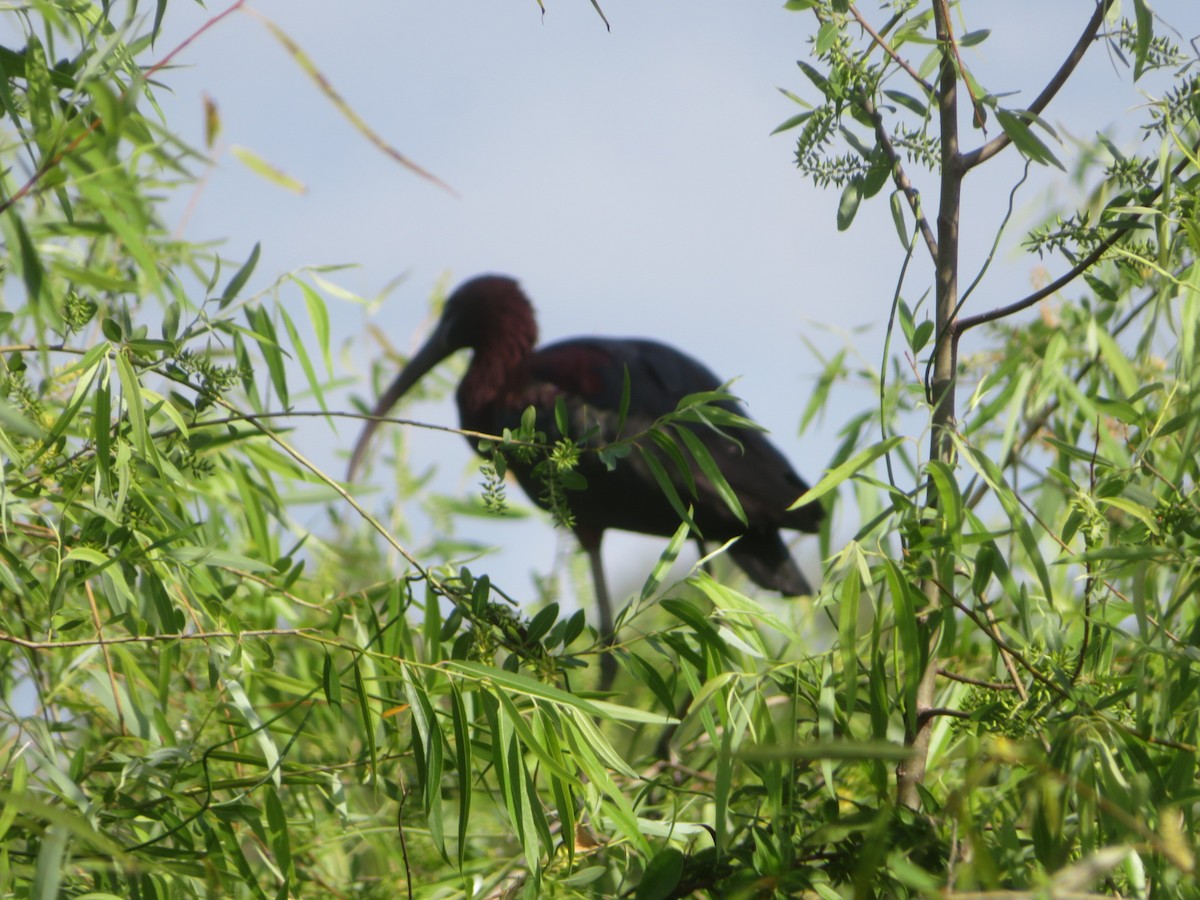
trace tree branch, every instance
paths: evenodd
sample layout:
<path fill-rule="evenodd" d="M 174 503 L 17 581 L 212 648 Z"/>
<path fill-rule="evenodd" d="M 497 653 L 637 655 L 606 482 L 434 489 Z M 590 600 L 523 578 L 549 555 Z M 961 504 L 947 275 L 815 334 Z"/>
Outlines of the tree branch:
<path fill-rule="evenodd" d="M 953 335 L 956 310 L 962 175 L 958 139 L 957 69 L 952 54 L 949 8 L 946 0 L 933 0 L 936 34 L 941 50 L 938 92 L 941 175 L 936 244 L 935 301 L 936 329 L 933 408 L 929 455 L 931 459 L 950 462 L 954 457 L 955 381 L 956 340 L 943 340 L 942 335 Z M 937 635 L 930 634 L 928 656 L 918 684 L 904 742 L 913 754 L 897 766 L 897 802 L 914 810 L 921 806 L 920 787 L 925 779 L 933 720 L 927 713 L 935 707 L 937 683 Z M 951 555 L 944 548 L 932 551 L 933 577 L 925 578 L 921 588 L 932 609 L 942 608 L 947 602 L 942 585 L 949 584 L 953 576 Z M 932 509 L 938 502 L 936 489 L 930 485 L 926 503 Z"/>
<path fill-rule="evenodd" d="M 891 166 L 893 181 L 904 195 L 932 258 L 936 264 L 938 256 L 938 247 L 937 240 L 929 223 L 922 210 L 920 194 L 910 180 L 896 151 L 878 108 L 870 97 L 864 97 L 863 102 L 864 111 L 871 117 L 877 139 Z"/>
<path fill-rule="evenodd" d="M 927 98 L 934 97 L 935 89 L 933 85 L 925 80 L 920 75 L 908 62 L 898 55 L 895 51 L 859 12 L 855 5 L 851 4 L 849 10 L 859 24 L 879 47 L 917 83 L 925 92 Z"/>
<path fill-rule="evenodd" d="M 1096 264 L 1108 250 L 1137 225 L 1145 213 L 1129 213 L 1112 231 L 1106 238 L 1070 270 L 1049 284 L 1014 303 L 959 320 L 954 330 L 953 339 L 955 343 L 962 334 L 974 327 L 1012 315 L 1030 307 L 1060 290 Z M 1138 198 L 1139 205 L 1149 207 L 1160 197 L 1168 180 L 1177 179 L 1190 163 L 1192 156 L 1186 153 L 1184 158 L 1172 169 L 1170 179 L 1164 178 L 1146 198 Z M 1200 149 L 1200 142 L 1193 149 L 1193 153 Z"/>
<path fill-rule="evenodd" d="M 1116 0 L 1102 0 L 1097 6 L 1085 29 L 1065 60 L 1038 96 L 1028 108 L 1028 112 L 1038 115 L 1045 109 L 1070 77 L 1096 37 L 1105 16 Z M 961 161 L 964 173 L 1002 151 L 1012 140 L 1003 132 L 995 138 L 974 151 L 963 154 Z"/>

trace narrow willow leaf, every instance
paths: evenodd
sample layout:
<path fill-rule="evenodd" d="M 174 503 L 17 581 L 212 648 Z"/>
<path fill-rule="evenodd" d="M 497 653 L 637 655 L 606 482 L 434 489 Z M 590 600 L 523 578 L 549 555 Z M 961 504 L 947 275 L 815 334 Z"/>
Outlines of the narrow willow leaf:
<path fill-rule="evenodd" d="M 268 312 L 260 305 L 246 306 L 245 311 L 253 336 L 259 347 L 268 370 L 272 384 L 280 398 L 280 402 L 285 408 L 289 406 L 289 394 L 282 348 L 279 342 L 274 324 Z"/>
<path fill-rule="evenodd" d="M 796 509 L 818 499 L 836 488 L 844 481 L 860 472 L 877 459 L 889 452 L 906 439 L 900 436 L 893 436 L 863 450 L 850 459 L 829 471 L 808 491 L 794 502 L 788 509 Z"/>
<path fill-rule="evenodd" d="M 667 499 L 676 515 L 691 529 L 699 534 L 692 517 L 689 509 L 685 508 L 675 486 L 661 464 L 650 451 L 639 446 L 638 449 L 642 460 L 650 471 L 659 488 Z"/>
<path fill-rule="evenodd" d="M 267 831 L 276 864 L 289 878 L 294 877 L 288 822 L 277 791 L 269 786 L 265 794 L 264 803 L 267 825 Z"/>
<path fill-rule="evenodd" d="M 16 799 L 24 796 L 29 774 L 28 766 L 23 756 L 18 756 L 9 766 L 8 776 L 11 779 L 0 812 L 0 841 L 2 841 L 15 820 L 20 809 Z"/>
<path fill-rule="evenodd" d="M 374 720 L 370 698 L 367 692 L 359 661 L 356 657 L 352 667 L 360 714 L 363 725 L 363 737 L 366 742 L 370 761 L 369 776 L 373 782 L 378 771 L 378 763 Z"/>
<path fill-rule="evenodd" d="M 904 698 L 903 707 L 910 728 L 915 726 L 916 700 L 919 684 L 923 671 L 924 648 L 920 644 L 920 631 L 916 618 L 916 609 L 913 596 L 915 592 L 904 574 L 894 562 L 887 559 L 884 563 L 884 572 L 892 599 L 893 615 L 896 626 L 898 647 L 904 661 Z"/>
<path fill-rule="evenodd" d="M 245 147 L 232 144 L 229 148 L 231 154 L 249 169 L 272 184 L 299 195 L 306 193 L 307 189 L 304 183 L 271 163 L 255 152 Z"/>
<path fill-rule="evenodd" d="M 239 294 L 251 276 L 259 260 L 261 245 L 256 243 L 247 260 L 227 283 L 222 293 L 219 303 L 219 308 L 223 309 L 231 303 Z"/>
<path fill-rule="evenodd" d="M 227 676 L 222 682 L 225 691 L 252 731 L 252 737 L 261 750 L 273 784 L 278 787 L 282 784 L 279 753 L 269 730 L 253 705 L 240 682 Z"/>
<path fill-rule="evenodd" d="M 548 632 L 558 619 L 559 611 L 559 605 L 553 602 L 548 604 L 534 615 L 526 629 L 525 641 L 532 644 L 538 641 Z"/>
<path fill-rule="evenodd" d="M 323 390 L 303 341 L 291 317 L 283 304 L 278 304 L 277 308 L 282 318 L 290 339 L 292 348 L 301 365 L 308 383 L 309 387 L 323 412 L 328 412 Z"/>
<path fill-rule="evenodd" d="M 1134 0 L 1136 29 L 1134 53 L 1135 57 L 1134 76 L 1135 80 L 1141 77 L 1145 69 L 1153 37 L 1153 29 L 1154 13 L 1145 0 Z"/>
<path fill-rule="evenodd" d="M 727 507 L 743 524 L 747 524 L 747 518 L 739 499 L 718 466 L 711 453 L 698 436 L 687 427 L 678 427 L 676 432 L 695 461 Z"/>
<path fill-rule="evenodd" d="M 109 378 L 101 376 L 93 397 L 93 411 L 92 436 L 96 451 L 96 458 L 100 492 L 111 493 L 113 484 L 112 469 L 112 444 L 111 395 Z"/>
<path fill-rule="evenodd" d="M 649 437 L 659 448 L 674 466 L 678 475 L 683 482 L 689 496 L 696 496 L 697 491 L 691 467 L 687 463 L 675 437 L 664 429 L 654 429 L 649 433 Z"/>
<path fill-rule="evenodd" d="M 1110 334 L 1104 328 L 1098 328 L 1095 335 L 1099 345 L 1101 355 L 1115 377 L 1126 397 L 1131 397 L 1139 391 L 1142 384 L 1128 358 Z"/>
<path fill-rule="evenodd" d="M 457 861 L 460 873 L 463 869 L 467 844 L 467 832 L 473 791 L 472 748 L 469 729 L 469 722 L 461 692 L 452 681 L 449 686 L 451 701 L 451 715 L 454 738 L 455 764 L 458 776 L 458 818 L 457 841 Z"/>
<path fill-rule="evenodd" d="M 1053 165 L 1061 170 L 1066 171 L 1064 167 L 1047 145 L 1033 132 L 1020 113 L 997 108 L 996 117 L 1001 127 L 1021 154 L 1033 161 L 1045 165 Z"/>
<path fill-rule="evenodd" d="M 654 565 L 641 590 L 639 601 L 643 603 L 650 599 L 659 588 L 666 576 L 677 559 L 680 552 L 688 537 L 690 530 L 686 523 L 681 523 Z"/>
<path fill-rule="evenodd" d="M 433 844 L 443 858 L 448 859 L 444 837 L 444 823 L 441 804 L 441 789 L 444 759 L 442 736 L 436 718 L 436 714 L 423 685 L 409 671 L 404 671 L 401 678 L 408 703 L 415 737 L 414 748 L 418 750 L 417 768 L 422 790 L 423 805 Z"/>
<path fill-rule="evenodd" d="M 926 470 L 934 484 L 938 499 L 938 510 L 945 519 L 945 536 L 957 548 L 961 543 L 961 534 L 963 526 L 964 509 L 962 496 L 952 468 L 949 464 L 940 460 L 932 460 L 926 464 Z"/>
<path fill-rule="evenodd" d="M 153 461 L 157 455 L 153 439 L 150 433 L 145 416 L 145 409 L 138 378 L 127 356 L 121 352 L 116 352 L 117 369 L 121 385 L 125 410 L 129 421 L 132 440 L 140 455 L 148 461 Z"/>
<path fill-rule="evenodd" d="M 663 677 L 651 663 L 637 654 L 631 652 L 628 656 L 628 660 L 636 678 L 648 687 L 665 710 L 674 710 L 674 699 L 671 691 Z"/>
<path fill-rule="evenodd" d="M 53 824 L 41 837 L 31 889 L 29 896 L 35 900 L 56 900 L 60 895 L 59 887 L 66 869 L 63 865 L 69 838 L 69 833 L 66 828 L 58 824 Z"/>
<path fill-rule="evenodd" d="M 551 755 L 529 726 L 521 712 L 504 691 L 497 691 L 496 696 L 501 705 L 506 711 L 513 728 L 523 747 L 534 755 L 552 774 L 575 787 L 582 787 L 576 776 L 565 768 L 562 763 Z"/>
<path fill-rule="evenodd" d="M 857 630 L 862 583 L 858 568 L 854 567 L 844 576 L 839 599 L 839 645 L 841 649 L 843 708 L 848 721 L 856 712 L 858 681 Z"/>
<path fill-rule="evenodd" d="M 818 695 L 817 710 L 817 727 L 818 735 L 822 742 L 828 742 L 834 739 L 836 732 L 836 711 L 835 682 L 832 658 L 826 657 L 822 664 L 821 675 L 821 684 Z M 825 788 L 832 800 L 837 798 L 837 788 L 832 761 L 823 757 L 819 761 Z"/>
<path fill-rule="evenodd" d="M 327 650 L 324 657 L 322 679 L 324 692 L 327 702 L 340 711 L 342 697 L 340 676 L 333 662 L 332 657 Z"/>
<path fill-rule="evenodd" d="M 291 276 L 292 282 L 298 286 L 303 294 L 305 301 L 310 323 L 324 362 L 327 374 L 333 375 L 333 365 L 330 341 L 330 321 L 328 309 L 322 297 L 309 285 L 295 276 Z"/>

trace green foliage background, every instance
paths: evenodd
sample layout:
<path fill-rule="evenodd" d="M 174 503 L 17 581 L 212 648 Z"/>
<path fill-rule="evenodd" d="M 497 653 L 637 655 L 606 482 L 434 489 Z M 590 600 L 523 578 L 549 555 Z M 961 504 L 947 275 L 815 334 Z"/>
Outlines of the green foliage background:
<path fill-rule="evenodd" d="M 880 405 L 846 419 L 842 444 L 815 492 L 862 526 L 845 544 L 823 534 L 823 593 L 785 620 L 702 571 L 675 585 L 663 576 L 687 535 L 682 529 L 619 618 L 617 645 L 608 650 L 580 613 L 521 604 L 454 560 L 449 540 L 418 560 L 289 437 L 298 392 L 324 412 L 334 379 L 323 273 L 291 272 L 256 296 L 244 290 L 257 264 L 170 237 L 156 212 L 159 198 L 190 184 L 204 154 L 175 138 L 153 102 L 169 56 L 133 27 L 136 11 L 78 0 L 1 11 L 26 44 L 0 49 L 2 275 L 0 428 L 0 895 L 25 897 L 348 896 L 884 896 L 1195 896 L 1197 698 L 1200 387 L 1196 196 L 1198 91 L 1194 51 L 1174 45 L 1146 5 L 1101 4 L 1082 51 L 1103 40 L 1136 79 L 1157 72 L 1171 87 L 1145 109 L 1141 148 L 1125 153 L 1102 137 L 1070 155 L 1035 109 L 1005 109 L 1003 89 L 975 83 L 969 49 L 986 39 L 976 6 L 898 2 L 865 14 L 844 2 L 788 2 L 814 22 L 812 56 L 796 89 L 797 164 L 804 175 L 843 192 L 836 227 L 850 228 L 861 203 L 888 196 L 902 246 L 958 277 L 940 215 L 936 237 L 909 170 L 943 188 L 999 152 L 1069 169 L 1089 191 L 1082 209 L 1052 210 L 1027 243 L 1065 273 L 1044 291 L 980 312 L 965 290 L 948 311 L 924 312 L 901 272 L 891 314 L 898 348 L 871 374 Z M 1000 133 L 979 150 L 946 155 L 947 86 L 962 85 L 968 113 Z M 817 414 L 835 383 L 864 376 L 834 354 L 803 418 Z M 310 534 L 288 510 L 315 497 L 329 506 L 329 531 Z M 597 657 L 611 652 L 622 666 L 614 695 L 596 692 Z M 936 357 L 974 329 L 970 351 L 942 370 Z M 958 389 L 947 420 L 932 388 L 940 376 Z M 396 463 L 405 494 L 424 486 Z M 1005 320 L 1040 303 L 1041 319 Z"/>

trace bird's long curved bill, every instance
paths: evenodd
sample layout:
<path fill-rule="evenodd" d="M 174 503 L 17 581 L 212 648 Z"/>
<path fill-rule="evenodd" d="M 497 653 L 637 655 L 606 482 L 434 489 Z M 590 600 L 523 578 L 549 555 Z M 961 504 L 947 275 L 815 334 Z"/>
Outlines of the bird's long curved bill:
<path fill-rule="evenodd" d="M 380 397 L 371 412 L 372 419 L 367 422 L 354 448 L 348 468 L 347 480 L 352 482 L 364 457 L 371 438 L 381 423 L 380 418 L 385 416 L 407 391 L 449 354 L 443 343 L 440 328 L 429 339 L 414 356 Z"/>

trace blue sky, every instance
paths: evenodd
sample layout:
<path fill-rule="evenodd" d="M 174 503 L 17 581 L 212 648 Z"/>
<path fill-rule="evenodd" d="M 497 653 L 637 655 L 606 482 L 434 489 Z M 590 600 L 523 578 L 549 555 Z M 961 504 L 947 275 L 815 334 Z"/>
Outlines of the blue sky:
<path fill-rule="evenodd" d="M 224 126 L 215 161 L 185 227 L 190 240 L 224 240 L 224 252 L 239 261 L 261 240 L 258 284 L 304 264 L 355 263 L 335 279 L 360 294 L 373 295 L 401 275 L 406 279 L 373 311 L 331 298 L 344 375 L 361 380 L 383 349 L 365 335 L 370 323 L 404 349 L 419 339 L 431 290 L 488 270 L 518 276 L 537 307 L 544 341 L 587 333 L 655 337 L 686 350 L 729 379 L 800 472 L 814 480 L 833 451 L 842 417 L 871 403 L 868 391 L 844 389 L 824 420 L 800 438 L 796 426 L 824 356 L 850 344 L 866 366 L 877 366 L 887 312 L 902 255 L 884 199 L 864 206 L 850 232 L 833 226 L 838 194 L 815 189 L 792 166 L 793 137 L 769 132 L 798 109 L 775 88 L 815 95 L 794 62 L 806 58 L 815 20 L 776 3 L 608 0 L 603 5 L 613 29 L 606 31 L 587 0 L 546 0 L 545 16 L 534 2 L 478 0 L 328 2 L 260 0 L 253 5 L 295 39 L 348 101 L 387 141 L 456 188 L 454 197 L 398 167 L 351 128 L 255 17 L 237 13 L 198 40 L 162 78 L 174 94 L 164 101 L 171 126 L 199 143 L 205 94 L 216 102 Z M 994 29 L 967 61 L 992 90 L 1018 92 L 1004 102 L 1017 108 L 1031 101 L 1080 31 L 1093 3 L 1010 0 L 1003 4 L 966 4 L 969 26 Z M 1135 133 L 1126 113 L 1145 99 L 1099 46 L 1046 117 L 1068 141 L 1116 126 L 1126 137 Z M 1020 166 L 1012 150 L 967 181 L 963 227 L 965 273 L 982 261 Z M 504 551 L 489 567 L 516 581 L 550 568 L 571 544 L 538 515 L 525 522 L 490 525 L 482 533 Z M 999 305 L 1025 293 L 1044 265 L 1013 250 L 1021 229 L 1015 228 L 973 310 Z M 477 480 L 467 444 L 452 436 L 414 435 L 413 459 L 442 467 L 442 484 L 468 492 Z M 357 429 L 343 424 L 336 435 L 311 423 L 299 432 L 308 452 L 338 473 Z M 308 186 L 298 197 L 249 172 L 227 152 L 229 144 L 247 147 Z M 162 52 L 226 4 L 203 8 L 174 0 L 159 48 Z M 1033 222 L 1047 192 L 1070 190 L 1055 172 L 1040 171 L 1018 199 L 1016 225 Z M 1154 7 L 1189 38 L 1200 32 L 1200 11 L 1191 0 L 1170 0 Z M 610 571 L 631 554 L 644 559 L 662 544 L 629 539 L 606 544 Z M 405 413 L 448 425 L 457 421 L 451 406 L 411 406 Z M 917 266 L 904 295 L 914 303 L 928 283 L 928 268 Z M 179 223 L 186 197 L 169 207 L 169 225 Z M 800 555 L 813 571 L 811 538 Z"/>

